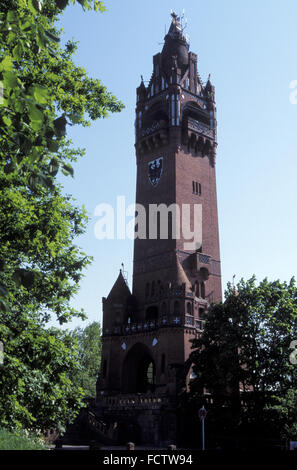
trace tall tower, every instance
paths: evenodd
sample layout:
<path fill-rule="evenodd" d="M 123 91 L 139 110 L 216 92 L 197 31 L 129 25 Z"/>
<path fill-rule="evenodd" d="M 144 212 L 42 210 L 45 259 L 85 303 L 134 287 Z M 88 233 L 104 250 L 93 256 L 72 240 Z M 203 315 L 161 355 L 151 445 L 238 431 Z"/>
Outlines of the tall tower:
<path fill-rule="evenodd" d="M 187 387 L 190 371 L 184 367 L 191 350 L 191 340 L 201 334 L 204 319 L 210 304 L 221 300 L 221 279 L 215 165 L 217 155 L 215 90 L 209 79 L 204 86 L 197 71 L 197 55 L 189 51 L 189 44 L 183 32 L 182 19 L 172 12 L 172 21 L 161 52 L 153 56 L 153 72 L 147 87 L 142 80 L 137 90 L 136 118 L 135 122 L 137 174 L 136 193 L 136 218 L 134 251 L 133 287 L 131 293 L 121 271 L 108 297 L 103 299 L 102 367 L 98 382 L 97 403 L 105 419 L 113 419 L 122 426 L 123 434 L 135 433 L 143 443 L 171 442 L 178 430 L 175 412 L 175 399 Z M 169 427 L 173 434 L 168 436 Z"/>

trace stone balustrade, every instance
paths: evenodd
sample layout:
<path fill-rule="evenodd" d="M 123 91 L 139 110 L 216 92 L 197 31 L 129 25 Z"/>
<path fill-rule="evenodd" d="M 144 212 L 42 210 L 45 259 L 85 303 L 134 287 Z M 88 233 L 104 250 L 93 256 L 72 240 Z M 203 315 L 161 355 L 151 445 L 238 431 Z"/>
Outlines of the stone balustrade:
<path fill-rule="evenodd" d="M 103 334 L 104 336 L 117 335 L 130 335 L 134 334 L 147 332 L 161 328 L 170 327 L 181 327 L 194 328 L 200 331 L 203 329 L 203 321 L 196 319 L 191 315 L 187 315 L 177 313 L 172 315 L 164 315 L 160 318 L 156 320 L 150 320 L 134 323 L 130 323 L 123 325 L 115 326 L 111 329 L 107 328 L 104 329 Z"/>
<path fill-rule="evenodd" d="M 107 396 L 102 398 L 102 402 L 103 406 L 112 409 L 117 409 L 121 408 L 122 409 L 127 407 L 129 408 L 144 408 L 149 407 L 150 409 L 155 407 L 159 407 L 169 402 L 168 397 L 164 396 L 159 396 L 147 394 L 130 394 L 128 395 Z"/>

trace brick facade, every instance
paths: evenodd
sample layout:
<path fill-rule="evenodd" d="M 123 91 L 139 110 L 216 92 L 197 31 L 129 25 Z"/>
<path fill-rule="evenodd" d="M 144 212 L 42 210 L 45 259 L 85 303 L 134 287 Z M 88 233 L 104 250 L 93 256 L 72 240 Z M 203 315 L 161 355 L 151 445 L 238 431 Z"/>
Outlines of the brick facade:
<path fill-rule="evenodd" d="M 215 91 L 210 79 L 204 87 L 197 71 L 197 55 L 188 51 L 188 44 L 183 34 L 179 18 L 173 13 L 172 22 L 162 52 L 153 57 L 154 71 L 147 87 L 142 81 L 137 91 L 136 119 L 135 123 L 136 139 L 135 143 L 137 167 L 136 204 L 142 204 L 148 215 L 150 204 L 176 204 L 181 211 L 179 215 L 173 214 L 166 223 L 169 233 L 168 239 L 161 239 L 158 231 L 156 240 L 135 238 L 133 284 L 131 293 L 121 272 L 108 297 L 103 299 L 103 309 L 102 364 L 97 386 L 97 399 L 98 413 L 107 421 L 113 420 L 118 426 L 118 440 L 122 434 L 129 439 L 136 433 L 140 443 L 147 444 L 166 443 L 177 439 L 179 417 L 175 409 L 176 398 L 187 386 L 190 370 L 185 368 L 185 362 L 189 356 L 191 346 L 190 339 L 197 337 L 201 332 L 209 303 L 222 300 L 215 165 L 216 159 L 216 122 Z M 183 234 L 177 239 L 172 236 L 172 221 L 178 216 L 181 222 L 182 207 L 189 204 L 192 230 L 194 205 L 202 204 L 202 246 L 187 248 L 188 238 Z M 147 236 L 151 221 L 147 215 L 145 232 Z M 163 221 L 157 220 L 158 230 Z"/>

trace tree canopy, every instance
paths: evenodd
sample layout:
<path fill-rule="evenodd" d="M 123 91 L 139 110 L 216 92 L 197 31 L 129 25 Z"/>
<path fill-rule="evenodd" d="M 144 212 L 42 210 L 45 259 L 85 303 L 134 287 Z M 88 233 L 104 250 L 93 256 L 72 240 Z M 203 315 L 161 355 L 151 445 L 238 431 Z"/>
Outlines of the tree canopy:
<path fill-rule="evenodd" d="M 213 305 L 208 312 L 204 330 L 201 337 L 193 342 L 193 351 L 190 356 L 196 378 L 191 383 L 191 399 L 203 401 L 205 391 L 209 392 L 213 399 L 211 415 L 222 430 L 228 427 L 233 430 L 248 427 L 263 433 L 271 432 L 284 438 L 296 438 L 296 421 L 297 417 L 296 406 L 296 389 L 297 383 L 296 366 L 290 359 L 292 341 L 297 338 L 297 289 L 294 278 L 289 283 L 277 281 L 269 282 L 266 278 L 257 285 L 255 277 L 247 281 L 241 280 L 234 289 L 230 283 L 225 294 L 226 298 L 224 303 Z"/>
<path fill-rule="evenodd" d="M 80 370 L 75 370 L 71 377 L 73 384 L 83 390 L 86 397 L 89 398 L 96 398 L 96 384 L 100 368 L 101 358 L 101 330 L 99 322 L 92 322 L 84 328 L 77 327 L 72 333 L 73 338 L 78 342 L 78 359 L 80 366 Z"/>
<path fill-rule="evenodd" d="M 63 48 L 60 44 L 61 32 L 58 28 L 58 20 L 62 11 L 70 2 L 63 0 L 2 0 L 0 7 L 0 79 L 3 85 L 3 102 L 0 107 L 0 339 L 4 345 L 4 363 L 1 367 L 0 384 L 1 392 L 1 416 L 11 424 L 23 422 L 37 427 L 60 425 L 69 414 L 65 409 L 75 409 L 80 405 L 81 391 L 74 391 L 68 376 L 68 370 L 77 367 L 73 338 L 57 329 L 44 329 L 50 319 L 57 318 L 61 325 L 76 316 L 85 318 L 84 311 L 71 308 L 70 299 L 78 290 L 83 271 L 92 260 L 75 243 L 75 238 L 84 231 L 87 221 L 85 209 L 77 207 L 71 197 L 63 194 L 63 189 L 56 179 L 58 172 L 73 176 L 72 162 L 85 154 L 83 149 L 73 147 L 71 140 L 67 138 L 67 126 L 88 126 L 92 120 L 120 111 L 124 107 L 98 79 L 90 78 L 84 68 L 74 65 L 73 56 L 78 45 L 69 40 Z M 105 10 L 104 4 L 96 0 L 76 0 L 86 9 Z M 56 416 L 50 413 L 49 406 L 56 407 Z"/>

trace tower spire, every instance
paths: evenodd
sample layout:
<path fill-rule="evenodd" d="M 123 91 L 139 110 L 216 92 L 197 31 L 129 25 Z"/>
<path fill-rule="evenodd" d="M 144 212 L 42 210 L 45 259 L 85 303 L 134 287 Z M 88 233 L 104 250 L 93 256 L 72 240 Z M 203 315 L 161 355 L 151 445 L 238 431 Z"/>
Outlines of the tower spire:
<path fill-rule="evenodd" d="M 186 36 L 184 36 L 183 32 L 187 24 L 183 25 L 184 13 L 180 14 L 182 15 L 177 15 L 176 11 L 171 11 L 171 17 L 172 19 L 170 27 L 168 32 L 165 36 L 165 40 L 168 35 L 174 39 L 181 39 L 187 42 L 187 40 Z"/>
<path fill-rule="evenodd" d="M 189 43 L 186 37 L 183 33 L 183 29 L 181 17 L 174 12 L 171 12 L 172 21 L 169 30 L 164 39 L 165 41 L 162 51 L 162 62 L 164 70 L 170 70 L 172 66 L 173 60 L 176 64 L 180 69 L 185 70 L 188 64 Z"/>

